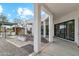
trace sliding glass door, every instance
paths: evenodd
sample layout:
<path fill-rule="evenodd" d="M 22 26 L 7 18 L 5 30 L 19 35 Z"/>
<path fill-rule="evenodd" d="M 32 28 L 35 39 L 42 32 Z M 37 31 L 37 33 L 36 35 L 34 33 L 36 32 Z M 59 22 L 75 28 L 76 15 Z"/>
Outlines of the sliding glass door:
<path fill-rule="evenodd" d="M 59 37 L 64 38 L 65 38 L 65 24 L 64 23 L 60 23 L 59 26 L 59 33 L 60 31 Z"/>
<path fill-rule="evenodd" d="M 69 20 L 71 21 L 62 22 L 64 23 L 55 24 L 54 29 L 55 27 L 54 32 L 55 30 L 55 36 L 63 38 L 69 40 L 74 41 L 74 27 L 75 29 L 74 24 L 74 20 Z"/>
<path fill-rule="evenodd" d="M 56 24 L 54 27 L 54 32 L 55 36 L 59 37 L 60 32 L 59 29 L 59 24 Z"/>
<path fill-rule="evenodd" d="M 66 33 L 65 38 L 69 40 L 74 41 L 74 28 L 75 30 L 74 24 L 74 20 L 66 22 Z"/>

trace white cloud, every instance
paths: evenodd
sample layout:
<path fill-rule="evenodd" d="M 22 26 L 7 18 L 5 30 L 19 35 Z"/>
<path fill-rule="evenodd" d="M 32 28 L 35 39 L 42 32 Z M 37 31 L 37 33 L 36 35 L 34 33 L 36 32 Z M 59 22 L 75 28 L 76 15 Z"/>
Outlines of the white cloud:
<path fill-rule="evenodd" d="M 23 11 L 23 15 L 32 15 L 33 17 L 33 12 L 31 10 L 24 8 Z"/>
<path fill-rule="evenodd" d="M 21 15 L 23 10 L 21 9 L 23 8 L 18 8 L 17 12 L 18 12 L 19 15 Z"/>
<path fill-rule="evenodd" d="M 0 4 L 0 13 L 4 12 L 3 11 L 3 8 Z"/>
<path fill-rule="evenodd" d="M 11 14 L 8 14 L 8 17 L 11 17 Z"/>
<path fill-rule="evenodd" d="M 23 17 L 24 16 L 29 16 L 29 15 L 33 16 L 34 15 L 32 11 L 30 9 L 24 8 L 18 8 L 17 12 L 18 12 L 19 15 Z"/>
<path fill-rule="evenodd" d="M 26 18 L 26 16 L 21 15 L 20 18 Z"/>

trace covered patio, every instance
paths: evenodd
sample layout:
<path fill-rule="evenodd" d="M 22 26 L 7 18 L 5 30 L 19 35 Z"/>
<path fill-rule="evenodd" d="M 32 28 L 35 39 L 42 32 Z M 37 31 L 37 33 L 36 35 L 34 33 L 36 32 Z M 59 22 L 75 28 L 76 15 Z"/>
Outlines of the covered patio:
<path fill-rule="evenodd" d="M 12 39 L 9 40 L 12 41 L 15 39 L 14 44 L 13 42 L 10 46 L 10 43 L 7 43 L 10 41 L 6 42 L 4 41 L 6 40 L 2 40 L 2 42 L 6 43 L 5 44 L 1 43 L 0 44 L 1 45 L 4 45 L 4 47 L 2 46 L 1 51 L 3 51 L 2 53 L 5 51 L 7 53 L 11 51 L 13 53 L 11 54 L 8 55 L 30 55 L 30 54 L 33 55 L 37 55 L 35 54 L 40 55 L 79 55 L 78 48 L 77 46 L 79 46 L 79 36 L 78 38 L 79 34 L 78 36 L 79 32 L 79 18 L 78 20 L 79 16 L 79 10 L 78 8 L 79 4 L 47 4 L 49 3 L 43 4 L 35 3 L 34 6 L 34 21 L 32 31 L 32 36 L 30 35 L 24 35 L 24 38 L 22 35 L 18 37 L 20 38 L 18 39 L 24 40 L 22 39 L 28 38 L 23 42 L 24 46 L 23 45 L 19 45 L 23 43 L 19 41 L 21 40 L 17 41 L 17 40 L 16 36 L 14 39 L 10 40 Z M 64 39 L 60 37 L 60 38 L 55 36 L 55 32 L 54 34 L 55 30 L 54 28 L 55 26 L 53 25 L 70 20 L 73 20 L 71 19 L 75 19 L 74 22 L 75 25 L 73 26 L 75 26 L 74 29 L 75 29 L 74 32 L 75 32 L 74 35 L 74 41 L 70 41 L 65 39 L 64 37 Z M 41 20 L 41 10 L 42 10 L 46 13 L 46 17 Z M 46 35 L 46 25 L 48 25 L 48 35 Z M 43 26 L 43 36 L 41 33 L 41 26 Z M 66 27 L 60 26 L 59 25 L 59 29 L 65 28 Z M 27 34 L 27 29 L 25 26 L 26 31 L 25 29 L 25 34 Z M 62 32 L 62 31 L 59 30 L 60 33 L 58 35 L 60 36 Z M 18 43 L 20 44 L 16 45 L 16 42 L 15 41 L 20 42 Z M 9 54 L 1 54 L 3 55 L 7 55 Z M 68 36 L 69 34 L 68 32 L 68 34 L 66 33 Z M 64 9 L 64 6 L 66 8 Z M 5 47 L 7 45 L 9 46 Z M 66 10 L 67 11 L 63 11 L 65 10 Z M 15 52 L 13 51 L 16 50 Z M 15 46 L 17 46 L 19 46 L 17 47 Z M 17 50 L 17 54 L 16 52 Z M 26 43 L 28 44 L 25 44 Z M 8 49 L 8 52 L 7 51 Z M 31 54 L 32 53 L 34 54 Z"/>
<path fill-rule="evenodd" d="M 35 4 L 35 19 L 34 23 L 35 21 L 34 25 L 34 29 L 35 27 L 34 32 L 34 52 L 37 53 L 41 50 L 42 46 L 41 48 L 41 35 L 40 31 L 41 27 L 41 23 L 40 16 L 41 18 L 40 14 L 40 10 L 42 9 L 47 13 L 48 17 L 47 17 L 49 21 L 48 22 L 49 28 L 49 32 L 48 39 L 49 43 L 53 43 L 51 44 L 52 46 L 50 47 L 53 47 L 54 41 L 55 41 L 59 42 L 58 41 L 62 44 L 57 44 L 60 45 L 63 47 L 62 48 L 66 46 L 63 46 L 61 45 L 67 44 L 71 44 L 69 45 L 70 49 L 69 49 L 68 49 L 68 45 L 67 46 L 66 45 L 67 51 L 62 53 L 61 55 L 60 53 L 58 49 L 56 53 L 60 54 L 61 56 L 62 54 L 65 55 L 67 55 L 69 53 L 71 54 L 69 55 L 79 55 L 78 53 L 79 53 L 79 52 L 76 54 L 77 53 L 74 54 L 74 52 L 76 52 L 79 50 L 75 51 L 77 50 L 74 48 L 76 50 L 70 51 L 72 52 L 68 52 L 68 51 L 69 50 L 69 51 L 72 50 L 74 44 L 75 46 L 78 50 L 79 43 L 79 34 L 78 36 L 79 32 L 79 7 L 78 9 L 79 4 L 63 4 L 65 3 L 61 4 L 52 4 L 54 3 L 50 4 L 46 3 L 47 4 Z M 59 38 L 55 40 L 54 36 L 55 38 L 55 33 L 53 32 L 57 32 L 55 30 L 55 26 L 56 24 L 60 24 L 61 25 L 57 28 L 59 28 L 58 32 L 59 30 L 58 36 L 59 34 Z M 46 25 L 46 18 L 43 22 L 43 30 L 44 28 L 43 34 L 44 36 L 42 37 L 46 38 L 46 29 L 45 31 Z M 67 23 L 70 25 L 66 26 L 62 24 L 65 23 L 67 24 L 66 21 L 69 22 L 67 21 L 73 20 L 74 18 L 74 22 L 72 26 L 71 22 Z M 49 47 L 50 45 L 48 46 L 47 50 L 49 48 L 48 52 L 46 53 L 49 53 L 49 51 L 51 55 L 53 55 L 53 54 L 52 52 L 51 54 L 53 48 L 50 48 Z M 69 43 L 71 42 L 67 43 L 63 42 L 64 40 L 69 41 L 73 42 L 74 43 Z M 62 51 L 63 50 L 61 48 L 56 48 L 59 49 Z M 58 40 L 62 38 L 63 40 Z M 73 37 L 73 41 L 71 40 Z M 66 38 L 70 37 L 69 38 L 69 39 Z M 51 49 L 51 53 L 50 50 L 50 49 Z M 66 53 L 67 52 L 67 54 L 65 54 Z"/>

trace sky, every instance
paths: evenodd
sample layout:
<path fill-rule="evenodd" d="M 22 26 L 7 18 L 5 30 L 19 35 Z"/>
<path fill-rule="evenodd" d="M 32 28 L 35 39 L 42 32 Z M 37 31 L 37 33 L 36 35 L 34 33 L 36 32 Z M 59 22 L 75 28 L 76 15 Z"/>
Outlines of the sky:
<path fill-rule="evenodd" d="M 9 22 L 13 22 L 13 19 L 18 18 L 24 19 L 22 18 L 24 18 L 28 20 L 29 19 L 33 19 L 34 17 L 34 4 L 30 3 L 0 3 L 0 15 L 2 13 L 8 17 Z M 46 13 L 42 12 L 41 11 L 41 15 L 44 15 Z"/>

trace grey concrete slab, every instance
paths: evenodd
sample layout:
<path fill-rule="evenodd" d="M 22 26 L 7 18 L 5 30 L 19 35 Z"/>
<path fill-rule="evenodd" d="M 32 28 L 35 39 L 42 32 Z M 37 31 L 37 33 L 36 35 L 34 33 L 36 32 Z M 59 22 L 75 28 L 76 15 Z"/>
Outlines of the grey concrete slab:
<path fill-rule="evenodd" d="M 4 39 L 0 38 L 0 56 L 26 56 L 33 52 L 32 47 L 32 45 L 30 45 L 23 47 L 20 48 L 15 46 L 12 44 L 8 42 Z M 28 48 L 29 50 L 29 51 L 27 50 Z M 29 52 L 30 50 L 32 52 Z M 27 49 L 26 50 L 26 48 L 27 48 Z"/>
<path fill-rule="evenodd" d="M 54 38 L 54 42 L 48 46 L 42 51 L 40 51 L 42 52 L 37 55 L 38 56 L 79 56 L 79 49 L 75 43 L 70 42 L 56 38 Z"/>
<path fill-rule="evenodd" d="M 0 56 L 27 56 L 33 52 L 34 52 L 33 49 L 33 44 L 29 44 L 22 47 L 17 47 L 16 45 L 9 43 L 6 39 L 0 38 Z M 41 38 L 42 43 L 41 44 L 42 47 L 49 42 L 44 38 Z M 31 41 L 33 40 L 29 38 Z M 9 37 L 8 39 L 10 39 Z M 11 39 L 12 39 L 12 38 L 11 37 Z"/>

